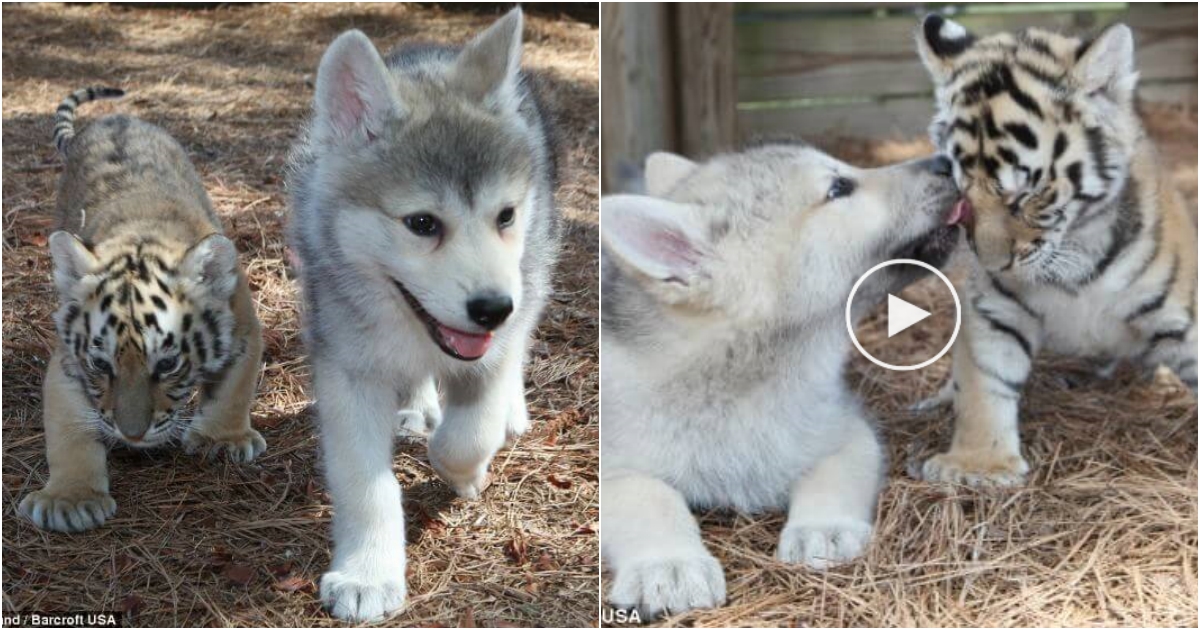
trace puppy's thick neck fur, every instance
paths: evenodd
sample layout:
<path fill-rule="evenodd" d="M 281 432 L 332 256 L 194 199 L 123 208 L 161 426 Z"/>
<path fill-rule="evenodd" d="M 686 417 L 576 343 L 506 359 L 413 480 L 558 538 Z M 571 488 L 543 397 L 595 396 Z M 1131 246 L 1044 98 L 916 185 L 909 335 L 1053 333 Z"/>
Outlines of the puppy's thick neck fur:
<path fill-rule="evenodd" d="M 846 353 L 850 344 L 846 336 L 840 309 L 830 309 L 806 322 L 766 321 L 739 321 L 736 314 L 662 305 L 634 282 L 605 281 L 605 305 L 603 315 L 607 341 L 617 351 L 640 366 L 639 372 L 663 383 L 673 383 L 680 392 L 706 391 L 714 395 L 723 392 L 728 396 L 757 395 L 754 391 L 766 383 L 802 385 L 806 389 L 840 395 L 844 388 L 842 382 Z M 613 280 L 626 272 L 606 261 L 605 278 Z"/>

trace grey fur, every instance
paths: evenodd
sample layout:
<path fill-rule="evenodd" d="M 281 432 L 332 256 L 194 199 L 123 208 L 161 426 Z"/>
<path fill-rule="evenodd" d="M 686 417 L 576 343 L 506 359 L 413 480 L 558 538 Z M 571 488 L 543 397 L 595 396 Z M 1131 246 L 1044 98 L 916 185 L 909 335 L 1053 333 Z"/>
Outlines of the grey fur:
<path fill-rule="evenodd" d="M 429 436 L 429 463 L 461 495 L 472 499 L 484 488 L 487 465 L 506 437 L 520 435 L 529 425 L 522 376 L 527 343 L 547 301 L 560 240 L 559 216 L 554 204 L 556 149 L 531 76 L 519 71 L 521 14 L 518 8 L 462 48 L 407 45 L 382 58 L 368 39 L 356 30 L 342 34 L 325 52 L 318 73 L 313 119 L 291 154 L 288 184 L 293 212 L 288 239 L 298 256 L 305 303 L 305 336 L 312 363 L 326 472 L 335 507 L 333 564 L 321 581 L 321 598 L 337 618 L 375 621 L 403 606 L 406 595 L 403 516 L 399 487 L 391 476 L 393 432 L 417 427 Z M 472 358 L 447 350 L 446 330 L 481 339 L 484 333 L 469 320 L 469 302 L 483 295 L 511 296 L 514 310 Z M 434 216 L 441 226 L 436 235 L 419 234 L 407 221 L 418 215 Z M 500 215 L 512 209 L 514 222 L 501 226 Z"/>

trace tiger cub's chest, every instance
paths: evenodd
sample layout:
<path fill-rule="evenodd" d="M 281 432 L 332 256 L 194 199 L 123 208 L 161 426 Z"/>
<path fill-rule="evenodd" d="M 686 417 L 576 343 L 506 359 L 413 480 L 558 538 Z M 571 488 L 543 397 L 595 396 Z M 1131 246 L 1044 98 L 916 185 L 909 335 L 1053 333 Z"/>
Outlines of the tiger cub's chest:
<path fill-rule="evenodd" d="M 1087 288 L 1074 295 L 1053 289 L 1037 289 L 1028 298 L 1029 305 L 1043 315 L 1043 348 L 1054 353 L 1085 357 L 1114 358 L 1128 357 L 1142 348 L 1134 330 L 1124 323 L 1123 310 L 1113 296 L 1101 287 Z"/>

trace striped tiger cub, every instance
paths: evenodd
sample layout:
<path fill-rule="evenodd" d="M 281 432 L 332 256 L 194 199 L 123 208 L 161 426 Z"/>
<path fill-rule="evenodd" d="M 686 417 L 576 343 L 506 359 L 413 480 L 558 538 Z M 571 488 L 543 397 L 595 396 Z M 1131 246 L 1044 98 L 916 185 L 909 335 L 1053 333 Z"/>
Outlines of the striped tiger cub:
<path fill-rule="evenodd" d="M 20 514 L 42 529 L 75 533 L 99 527 L 112 518 L 118 507 L 110 491 L 107 457 L 109 445 L 150 448 L 180 440 L 188 451 L 213 455 L 224 451 L 233 461 L 248 462 L 263 452 L 267 442 L 251 425 L 250 411 L 258 379 L 263 341 L 251 294 L 233 242 L 225 236 L 200 179 L 182 146 L 161 128 L 126 114 L 97 119 L 75 135 L 76 107 L 93 100 L 120 97 L 123 90 L 97 87 L 78 90 L 67 97 L 57 108 L 54 141 L 65 162 L 57 202 L 59 228 L 48 239 L 59 303 L 54 319 L 58 336 L 44 376 L 42 403 L 49 477 L 45 486 L 26 495 L 17 507 Z M 188 401 L 198 389 L 198 412 L 190 421 L 182 416 Z"/>
<path fill-rule="evenodd" d="M 1197 226 L 1177 191 L 1172 188 L 1135 111 L 1136 73 L 1132 32 L 1123 24 L 1112 25 L 1093 39 L 1081 39 L 1036 29 L 977 38 L 955 22 L 933 14 L 925 19 L 916 38 L 920 55 L 936 86 L 937 112 L 930 128 L 933 143 L 953 160 L 956 181 L 973 210 L 966 234 L 973 252 L 961 333 L 954 349 L 952 377 L 934 402 L 954 401 L 956 424 L 950 450 L 925 461 L 922 473 L 927 480 L 978 485 L 1017 485 L 1030 468 L 1021 453 L 1017 426 L 1019 401 L 1036 355 L 1044 350 L 1116 363 L 1129 360 L 1149 370 L 1168 365 L 1195 394 L 1197 382 L 1196 353 Z"/>

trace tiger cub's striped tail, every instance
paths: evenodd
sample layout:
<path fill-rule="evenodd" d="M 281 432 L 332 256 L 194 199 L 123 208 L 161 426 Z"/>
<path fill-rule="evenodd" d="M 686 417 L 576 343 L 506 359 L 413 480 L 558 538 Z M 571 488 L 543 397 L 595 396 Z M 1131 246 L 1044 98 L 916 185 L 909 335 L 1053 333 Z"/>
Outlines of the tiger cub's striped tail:
<path fill-rule="evenodd" d="M 54 131 L 53 135 L 55 144 L 58 151 L 65 156 L 70 141 L 75 135 L 75 111 L 78 106 L 93 100 L 119 98 L 125 94 L 122 89 L 107 87 L 88 87 L 74 92 L 63 100 L 56 111 Z"/>

